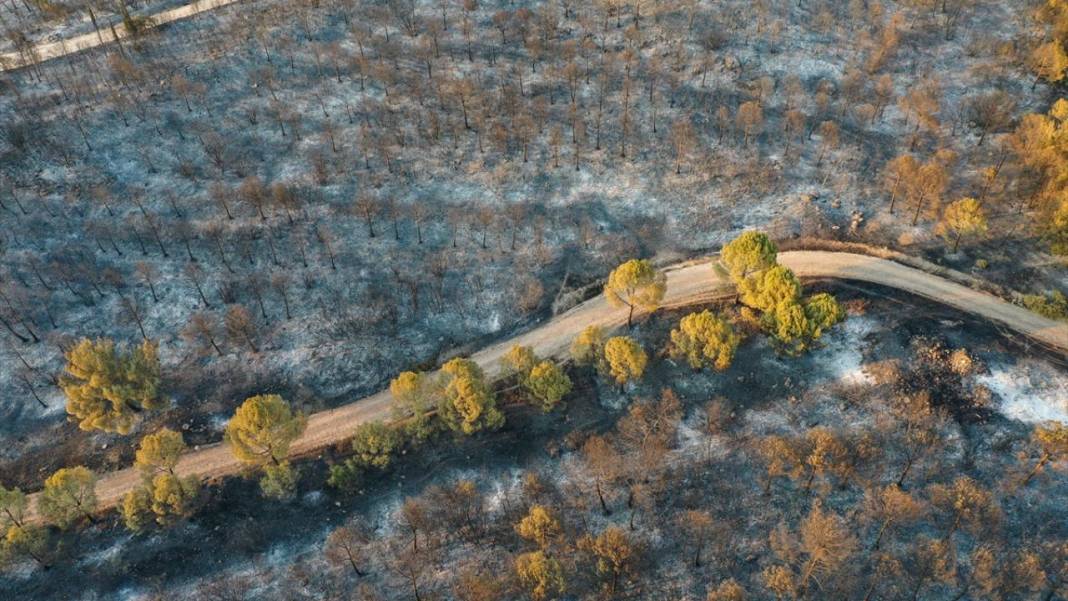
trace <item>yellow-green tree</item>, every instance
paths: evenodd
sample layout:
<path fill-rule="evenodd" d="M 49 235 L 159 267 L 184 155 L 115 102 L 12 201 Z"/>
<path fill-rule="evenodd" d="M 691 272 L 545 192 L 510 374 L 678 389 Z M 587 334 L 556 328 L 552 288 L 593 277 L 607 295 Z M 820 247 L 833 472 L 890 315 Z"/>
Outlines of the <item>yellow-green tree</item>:
<path fill-rule="evenodd" d="M 937 231 L 947 242 L 951 240 L 953 244 L 952 252 L 957 252 L 961 239 L 964 235 L 973 236 L 980 236 L 986 233 L 988 227 L 986 214 L 979 202 L 975 198 L 965 197 L 951 203 L 946 206 L 943 212 L 943 216 L 937 227 Z"/>
<path fill-rule="evenodd" d="M 528 393 L 540 406 L 544 412 L 549 412 L 572 390 L 572 381 L 561 367 L 551 360 L 544 360 L 532 367 L 524 383 L 524 388 Z"/>
<path fill-rule="evenodd" d="M 435 432 L 435 425 L 431 415 L 437 404 L 442 392 L 438 379 L 421 372 L 404 371 L 391 381 L 390 391 L 394 400 L 393 413 L 396 421 L 403 421 L 406 434 L 417 441 L 424 441 Z"/>
<path fill-rule="evenodd" d="M 0 485 L 0 533 L 6 533 L 9 528 L 13 526 L 22 526 L 25 522 L 25 515 L 28 508 L 28 498 L 19 488 L 7 489 Z"/>
<path fill-rule="evenodd" d="M 744 304 L 765 312 L 771 311 L 781 304 L 791 302 L 796 302 L 801 298 L 802 288 L 800 282 L 791 270 L 783 266 L 776 265 L 743 280 L 738 285 L 741 300 Z"/>
<path fill-rule="evenodd" d="M 158 409 L 165 405 L 159 394 L 160 369 L 156 344 L 148 341 L 128 352 L 118 349 L 113 341 L 106 339 L 82 339 L 66 355 L 67 362 L 66 373 L 60 379 L 60 385 L 67 398 L 66 408 L 68 413 L 79 420 L 79 427 L 84 430 L 96 429 L 124 434 L 130 432 L 137 414 L 145 410 Z"/>
<path fill-rule="evenodd" d="M 51 566 L 49 556 L 51 552 L 50 533 L 47 528 L 39 525 L 26 523 L 20 526 L 12 526 L 7 529 L 4 537 L 0 542 L 0 565 L 9 560 L 19 557 L 29 557 L 43 567 L 47 568 Z"/>
<path fill-rule="evenodd" d="M 159 473 L 174 473 L 174 468 L 182 453 L 187 449 L 181 433 L 166 428 L 162 428 L 156 432 L 148 435 L 142 439 L 138 449 L 135 454 L 135 466 L 147 477 L 152 477 Z"/>
<path fill-rule="evenodd" d="M 123 498 L 122 503 L 119 507 L 120 514 L 127 529 L 133 532 L 141 532 L 149 528 L 154 521 L 154 516 L 151 510 L 152 502 L 152 497 L 147 487 L 141 486 L 130 490 Z"/>
<path fill-rule="evenodd" d="M 497 409 L 495 396 L 486 381 L 482 370 L 473 360 L 462 358 L 455 358 L 446 363 L 441 369 L 447 378 L 442 399 L 438 407 L 440 416 L 444 424 L 453 431 L 471 434 L 485 429 L 494 430 L 504 424 L 504 415 Z"/>
<path fill-rule="evenodd" d="M 28 498 L 19 488 L 7 489 L 0 486 L 0 565 L 7 560 L 25 556 L 29 557 L 46 568 L 49 564 L 46 555 L 48 543 L 48 532 L 44 527 L 27 523 Z"/>
<path fill-rule="evenodd" d="M 587 536 L 579 542 L 579 546 L 594 556 L 598 573 L 607 578 L 606 588 L 609 595 L 615 595 L 621 579 L 630 575 L 634 571 L 637 558 L 637 550 L 634 544 L 623 530 L 614 526 L 610 526 L 596 537 Z"/>
<path fill-rule="evenodd" d="M 720 255 L 720 259 L 735 283 L 739 284 L 753 275 L 771 268 L 777 264 L 777 247 L 766 234 L 754 231 L 746 231 L 724 246 Z"/>
<path fill-rule="evenodd" d="M 291 495 L 295 489 L 297 476 L 291 465 L 285 459 L 288 455 L 290 446 L 302 433 L 306 425 L 306 417 L 298 412 L 293 412 L 286 401 L 281 396 L 272 394 L 255 396 L 246 400 L 236 411 L 226 428 L 224 438 L 234 455 L 249 466 L 262 468 L 264 472 L 260 484 L 266 496 L 277 498 L 285 498 Z"/>
<path fill-rule="evenodd" d="M 515 563 L 516 574 L 519 581 L 534 601 L 541 601 L 562 595 L 567 590 L 562 565 L 555 559 L 541 550 L 522 554 L 517 557 Z"/>
<path fill-rule="evenodd" d="M 581 365 L 594 365 L 600 369 L 604 361 L 603 351 L 605 342 L 605 335 L 603 329 L 592 324 L 583 329 L 570 345 L 570 354 L 575 363 Z"/>
<path fill-rule="evenodd" d="M 818 339 L 826 329 L 844 320 L 846 315 L 844 310 L 832 294 L 824 293 L 817 293 L 805 299 L 803 306 L 809 329 L 810 337 Z"/>
<path fill-rule="evenodd" d="M 37 510 L 45 519 L 61 528 L 66 528 L 83 517 L 95 522 L 92 514 L 97 508 L 97 499 L 95 490 L 96 476 L 90 470 L 82 466 L 59 469 L 46 480 L 37 502 Z"/>
<path fill-rule="evenodd" d="M 166 526 L 191 515 L 195 511 L 200 489 L 200 482 L 196 476 L 180 477 L 172 473 L 165 472 L 146 479 L 143 485 L 132 490 L 124 497 L 120 510 L 125 524 L 130 531 L 139 532 L 144 530 L 153 522 L 162 526 Z"/>
<path fill-rule="evenodd" d="M 298 412 L 293 412 L 287 402 L 279 395 L 269 394 L 250 397 L 236 410 L 234 415 L 227 425 L 224 434 L 224 439 L 235 456 L 243 462 L 253 466 L 261 466 L 271 463 L 278 465 L 287 457 L 290 445 L 303 431 L 306 425 L 306 418 Z"/>
<path fill-rule="evenodd" d="M 783 350 L 790 354 L 798 354 L 805 350 L 813 334 L 812 324 L 809 320 L 802 305 L 794 300 L 780 302 L 762 316 L 762 324 L 767 331 L 772 334 Z"/>
<path fill-rule="evenodd" d="M 531 347 L 519 345 L 515 345 L 503 356 L 501 361 L 506 373 L 510 375 L 516 375 L 521 382 L 525 379 L 533 367 L 540 361 Z"/>
<path fill-rule="evenodd" d="M 693 313 L 684 317 L 680 321 L 679 326 L 670 333 L 671 340 L 670 353 L 673 358 L 684 358 L 695 371 L 710 366 L 721 371 L 727 369 L 733 360 L 740 339 L 734 332 L 729 322 L 717 316 L 710 311 L 705 310 L 698 313 Z"/>
<path fill-rule="evenodd" d="M 611 375 L 619 385 L 621 393 L 627 383 L 641 378 L 646 368 L 648 360 L 646 353 L 640 344 L 631 338 L 624 336 L 609 338 L 604 347 L 604 355 Z"/>
<path fill-rule="evenodd" d="M 293 468 L 287 460 L 276 464 L 269 464 L 264 467 L 264 473 L 259 483 L 264 496 L 275 499 L 284 500 L 292 498 L 295 493 L 299 475 L 297 470 Z"/>
<path fill-rule="evenodd" d="M 353 458 L 360 467 L 367 468 L 385 469 L 389 466 L 394 456 L 399 452 L 403 445 L 402 437 L 395 427 L 376 421 L 362 424 L 357 427 L 352 440 Z"/>
<path fill-rule="evenodd" d="M 552 542 L 562 535 L 562 529 L 559 522 L 547 507 L 535 504 L 530 507 L 527 514 L 515 526 L 516 532 L 523 538 L 533 542 L 543 550 L 548 549 Z"/>
<path fill-rule="evenodd" d="M 605 294 L 608 301 L 614 307 L 628 307 L 627 326 L 631 326 L 635 308 L 647 311 L 655 311 L 660 305 L 666 290 L 666 277 L 657 271 L 648 260 L 632 259 L 622 264 L 612 271 L 605 286 Z"/>
<path fill-rule="evenodd" d="M 174 469 L 186 446 L 181 434 L 166 428 L 162 429 L 143 438 L 135 455 L 135 465 L 142 474 L 142 484 L 126 494 L 120 507 L 120 512 L 128 529 L 135 532 L 143 531 L 153 523 L 165 526 L 190 515 L 194 512 L 200 491 L 200 482 L 197 476 L 179 477 Z"/>

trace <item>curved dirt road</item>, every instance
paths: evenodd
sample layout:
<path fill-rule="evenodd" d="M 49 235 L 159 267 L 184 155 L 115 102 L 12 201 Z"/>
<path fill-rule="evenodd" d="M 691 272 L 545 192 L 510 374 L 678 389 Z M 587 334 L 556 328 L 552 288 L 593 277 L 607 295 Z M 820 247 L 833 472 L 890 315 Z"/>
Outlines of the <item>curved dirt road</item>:
<path fill-rule="evenodd" d="M 39 43 L 33 47 L 32 56 L 25 56 L 17 52 L 0 53 L 0 71 L 12 70 L 79 52 L 114 42 L 117 38 L 121 40 L 130 37 L 130 33 L 119 23 L 110 27 L 102 26 L 99 32 L 95 31 L 52 42 Z M 176 21 L 232 4 L 241 0 L 197 0 L 189 4 L 146 16 L 152 20 L 152 26 L 155 27 Z"/>
<path fill-rule="evenodd" d="M 779 253 L 779 262 L 790 268 L 801 278 L 829 278 L 869 282 L 909 292 L 1000 323 L 1048 347 L 1068 353 L 1068 325 L 1047 319 L 992 295 L 971 289 L 917 269 L 887 260 L 858 254 L 824 251 L 791 251 Z M 488 347 L 470 356 L 492 377 L 499 373 L 499 359 L 515 344 L 530 346 L 541 356 L 562 356 L 567 350 L 573 337 L 588 325 L 599 325 L 610 329 L 626 323 L 626 310 L 611 308 L 601 294 L 533 329 Z M 291 455 L 306 455 L 348 438 L 359 423 L 391 418 L 389 391 L 383 391 L 340 407 L 310 415 L 305 433 L 292 445 Z M 667 289 L 663 305 L 666 309 L 734 296 L 734 286 L 713 268 L 713 262 L 706 261 L 681 263 L 667 268 Z M 243 467 L 223 444 L 214 444 L 186 454 L 178 463 L 177 470 L 181 475 L 197 475 L 207 480 L 239 473 Z M 139 483 L 141 477 L 133 468 L 102 475 L 96 486 L 100 509 L 118 505 L 125 493 Z"/>

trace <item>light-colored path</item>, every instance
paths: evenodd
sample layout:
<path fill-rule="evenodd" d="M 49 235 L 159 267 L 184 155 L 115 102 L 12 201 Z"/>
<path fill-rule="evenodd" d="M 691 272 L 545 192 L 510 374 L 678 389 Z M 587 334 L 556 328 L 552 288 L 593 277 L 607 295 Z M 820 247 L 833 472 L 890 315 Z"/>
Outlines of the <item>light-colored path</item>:
<path fill-rule="evenodd" d="M 869 282 L 909 292 L 1000 323 L 1050 348 L 1068 353 L 1068 325 L 1044 318 L 992 295 L 971 289 L 917 269 L 883 259 L 858 254 L 824 251 L 790 251 L 779 254 L 780 263 L 790 268 L 801 278 L 828 278 Z M 534 329 L 481 350 L 471 357 L 491 376 L 498 374 L 500 357 L 515 344 L 530 346 L 541 356 L 563 356 L 573 337 L 590 324 L 609 328 L 621 326 L 626 320 L 626 311 L 609 307 L 602 294 Z M 384 391 L 339 407 L 310 415 L 305 433 L 292 446 L 293 455 L 306 455 L 350 437 L 356 426 L 366 421 L 390 419 L 390 394 Z M 666 268 L 667 288 L 664 305 L 667 309 L 733 296 L 735 288 L 714 269 L 711 261 L 689 262 Z M 176 468 L 181 475 L 195 474 L 208 480 L 238 473 L 243 467 L 221 443 L 185 454 Z M 101 509 L 115 506 L 129 490 L 138 484 L 139 476 L 132 468 L 103 475 L 96 486 Z"/>
<path fill-rule="evenodd" d="M 33 62 L 42 62 L 115 42 L 116 37 L 124 40 L 132 35 L 119 23 L 110 28 L 102 23 L 99 33 L 95 31 L 62 40 L 37 44 L 33 52 L 34 57 L 23 56 L 16 52 L 0 53 L 0 70 L 11 70 L 23 67 Z M 151 15 L 153 26 L 163 25 L 238 2 L 241 0 L 199 0 L 192 3 Z"/>

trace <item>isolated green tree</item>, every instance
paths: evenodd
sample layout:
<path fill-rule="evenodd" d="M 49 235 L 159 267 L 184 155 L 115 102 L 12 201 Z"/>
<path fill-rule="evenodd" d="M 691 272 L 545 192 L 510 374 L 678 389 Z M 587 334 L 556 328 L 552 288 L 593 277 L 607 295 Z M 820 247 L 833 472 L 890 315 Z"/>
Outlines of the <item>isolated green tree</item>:
<path fill-rule="evenodd" d="M 733 360 L 740 339 L 734 332 L 729 322 L 717 316 L 710 311 L 705 310 L 698 313 L 693 313 L 682 318 L 677 329 L 671 331 L 670 355 L 675 359 L 684 358 L 694 370 L 711 367 L 721 371 L 727 369 Z"/>
<path fill-rule="evenodd" d="M 657 271 L 648 260 L 632 259 L 622 264 L 612 271 L 605 286 L 605 294 L 609 304 L 615 307 L 628 307 L 627 326 L 631 326 L 635 309 L 654 311 L 659 307 L 666 291 L 666 277 Z"/>
<path fill-rule="evenodd" d="M 79 427 L 84 430 L 96 429 L 124 434 L 130 431 L 139 412 L 164 407 L 164 401 L 159 397 L 160 369 L 156 345 L 148 340 L 128 353 L 118 348 L 113 341 L 106 339 L 91 340 L 83 338 L 67 354 L 66 374 L 60 377 L 60 385 L 67 398 L 66 408 L 68 413 L 79 420 Z"/>
<path fill-rule="evenodd" d="M 239 407 L 225 429 L 224 439 L 235 456 L 244 463 L 257 467 L 269 464 L 279 465 L 288 455 L 290 444 L 300 436 L 306 425 L 306 418 L 302 414 L 292 411 L 288 403 L 279 395 L 270 394 L 250 397 Z"/>
<path fill-rule="evenodd" d="M 167 526 L 194 513 L 199 496 L 200 482 L 196 476 L 180 477 L 172 473 L 165 472 L 146 479 L 145 483 L 127 493 L 120 508 L 125 525 L 132 531 L 139 532 L 148 528 L 153 522 L 161 526 Z"/>
<path fill-rule="evenodd" d="M 120 512 L 128 529 L 135 532 L 143 531 L 154 523 L 165 526 L 189 516 L 194 512 L 200 493 L 200 479 L 196 476 L 179 477 L 175 472 L 175 467 L 186 446 L 181 434 L 166 428 L 162 429 L 143 438 L 135 455 L 135 465 L 142 474 L 142 484 L 128 492 L 120 506 Z"/>
<path fill-rule="evenodd" d="M 147 477 L 151 477 L 159 473 L 172 473 L 182 453 L 187 449 L 181 433 L 166 428 L 162 428 L 156 432 L 148 435 L 142 439 L 138 449 L 135 454 L 135 466 Z"/>
<path fill-rule="evenodd" d="M 28 508 L 28 499 L 27 495 L 17 488 L 9 489 L 0 486 L 0 534 L 5 533 L 11 526 L 22 526 L 25 522 L 26 513 Z"/>
<path fill-rule="evenodd" d="M 128 492 L 124 497 L 119 509 L 120 514 L 127 529 L 133 532 L 141 532 L 149 528 L 154 521 L 154 515 L 151 510 L 152 501 L 151 494 L 147 487 L 136 487 Z"/>

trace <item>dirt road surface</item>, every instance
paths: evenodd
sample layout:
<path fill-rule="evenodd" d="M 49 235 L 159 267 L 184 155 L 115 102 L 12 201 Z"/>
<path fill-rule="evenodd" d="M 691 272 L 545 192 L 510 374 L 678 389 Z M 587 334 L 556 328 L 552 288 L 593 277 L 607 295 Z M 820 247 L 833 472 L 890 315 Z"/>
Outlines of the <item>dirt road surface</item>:
<path fill-rule="evenodd" d="M 804 279 L 826 278 L 874 283 L 918 295 L 999 323 L 1052 349 L 1068 353 L 1068 324 L 1047 319 L 995 296 L 960 285 L 931 274 L 884 259 L 857 254 L 826 251 L 790 251 L 779 254 L 779 261 Z M 492 378 L 500 372 L 499 360 L 514 344 L 530 346 L 541 356 L 563 357 L 575 335 L 588 325 L 599 325 L 608 329 L 619 327 L 626 323 L 626 310 L 609 307 L 604 295 L 599 295 L 526 332 L 488 347 L 471 356 Z M 350 437 L 358 424 L 374 420 L 387 420 L 391 418 L 390 396 L 387 390 L 339 407 L 310 415 L 305 433 L 292 445 L 291 455 L 308 455 Z M 715 270 L 713 261 L 704 260 L 683 263 L 666 268 L 667 290 L 663 304 L 664 308 L 675 308 L 734 296 L 734 286 Z M 239 473 L 243 466 L 232 455 L 227 447 L 220 443 L 186 453 L 175 468 L 180 475 L 196 475 L 207 481 Z M 96 490 L 100 509 L 116 506 L 127 492 L 140 483 L 140 475 L 132 468 L 101 475 Z M 31 499 L 31 508 L 36 506 L 35 499 Z"/>
<path fill-rule="evenodd" d="M 26 55 L 15 52 L 0 54 L 0 71 L 12 70 L 79 52 L 128 38 L 131 34 L 120 23 L 110 27 L 101 26 L 99 32 L 95 31 L 52 42 L 40 43 L 34 46 L 34 50 Z M 195 2 L 148 16 L 152 20 L 153 26 L 163 25 L 232 4 L 241 0 L 200 0 Z"/>

